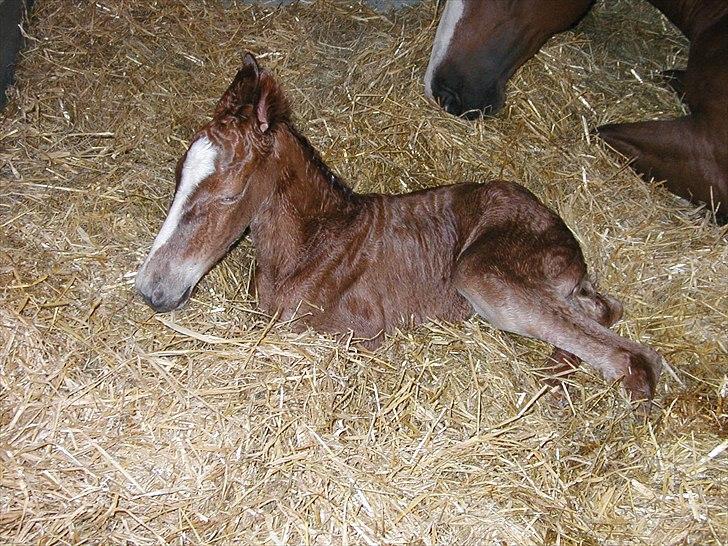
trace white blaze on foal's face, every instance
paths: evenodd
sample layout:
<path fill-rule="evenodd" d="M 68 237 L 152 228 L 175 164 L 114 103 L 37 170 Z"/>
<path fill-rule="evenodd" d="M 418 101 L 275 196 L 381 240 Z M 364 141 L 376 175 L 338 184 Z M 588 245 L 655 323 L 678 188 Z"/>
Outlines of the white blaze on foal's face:
<path fill-rule="evenodd" d="M 178 227 L 190 196 L 203 180 L 215 172 L 215 164 L 218 154 L 218 148 L 204 135 L 194 142 L 189 149 L 181 171 L 180 181 L 171 207 L 165 221 L 150 250 L 150 257 L 158 249 L 167 242 Z"/>
<path fill-rule="evenodd" d="M 195 247 L 202 245 L 200 234 L 207 235 L 210 225 L 211 207 L 197 201 L 200 196 L 198 190 L 203 182 L 215 173 L 220 150 L 205 135 L 192 142 L 180 170 L 176 193 L 166 218 L 153 244 L 148 256 L 137 274 L 136 287 L 146 300 L 155 310 L 163 312 L 177 308 L 187 300 L 193 288 L 215 260 L 215 256 L 207 256 L 207 249 Z"/>
<path fill-rule="evenodd" d="M 280 173 L 267 162 L 275 155 L 275 124 L 288 122 L 289 116 L 286 99 L 268 73 L 261 72 L 254 58 L 248 53 L 241 68 L 216 106 L 212 121 L 200 129 L 177 167 L 177 189 L 167 216 L 153 244 L 149 254 L 137 273 L 135 286 L 150 306 L 158 312 L 172 311 L 184 304 L 203 275 L 213 267 L 242 235 L 260 209 L 272 197 Z"/>

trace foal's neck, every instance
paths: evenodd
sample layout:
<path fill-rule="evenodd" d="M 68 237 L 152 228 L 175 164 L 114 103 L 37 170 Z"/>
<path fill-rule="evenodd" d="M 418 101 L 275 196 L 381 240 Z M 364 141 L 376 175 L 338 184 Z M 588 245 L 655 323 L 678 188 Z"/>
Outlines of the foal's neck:
<path fill-rule="evenodd" d="M 280 162 L 279 177 L 277 184 L 277 197 L 288 210 L 294 211 L 298 219 L 305 222 L 313 218 L 321 218 L 348 211 L 356 204 L 357 196 L 325 163 L 318 152 L 303 135 L 291 126 L 285 126 L 277 139 L 275 152 Z"/>
<path fill-rule="evenodd" d="M 280 134 L 276 135 L 274 147 L 271 152 L 272 170 L 276 173 L 273 192 L 266 204 L 251 224 L 251 234 L 257 250 L 259 264 L 273 269 L 276 276 L 285 275 L 285 271 L 297 266 L 295 262 L 306 249 L 311 239 L 317 235 L 319 227 L 328 220 L 353 217 L 359 207 L 360 197 L 341 181 L 325 163 L 313 146 L 294 127 L 286 126 L 277 128 Z"/>

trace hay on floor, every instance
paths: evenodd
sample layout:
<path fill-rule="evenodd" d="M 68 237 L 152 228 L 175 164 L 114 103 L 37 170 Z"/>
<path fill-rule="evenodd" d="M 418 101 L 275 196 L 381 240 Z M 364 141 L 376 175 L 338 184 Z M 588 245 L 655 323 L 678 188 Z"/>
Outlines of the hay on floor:
<path fill-rule="evenodd" d="M 687 43 L 651 7 L 635 0 L 602 2 L 576 30 L 557 37 L 512 80 L 507 110 L 495 119 L 472 123 L 450 117 L 425 102 L 422 79 L 436 22 L 435 1 L 385 16 L 350 1 L 321 0 L 272 10 L 229 1 L 150 2 L 45 0 L 36 7 L 13 96 L 0 125 L 0 543 L 50 543 L 215 544 L 718 544 L 728 542 L 728 465 L 726 456 L 728 277 L 726 230 L 711 223 L 708 214 L 643 181 L 589 133 L 599 123 L 675 116 L 683 107 L 660 80 L 659 71 L 685 62 Z M 552 406 L 539 381 L 547 346 L 496 331 L 477 318 L 458 324 L 431 323 L 390 336 L 384 346 L 372 354 L 312 332 L 297 334 L 260 313 L 247 294 L 252 251 L 246 242 L 205 278 L 186 309 L 158 318 L 132 292 L 134 274 L 164 216 L 173 188 L 173 166 L 234 73 L 246 49 L 277 74 L 290 95 L 298 124 L 334 169 L 360 191 L 400 192 L 457 181 L 502 178 L 520 181 L 561 213 L 582 243 L 592 272 L 601 287 L 623 299 L 627 311 L 618 331 L 660 349 L 670 363 L 658 389 L 659 410 L 647 426 L 636 425 L 620 390 L 588 371 L 577 374 L 567 408 Z"/>

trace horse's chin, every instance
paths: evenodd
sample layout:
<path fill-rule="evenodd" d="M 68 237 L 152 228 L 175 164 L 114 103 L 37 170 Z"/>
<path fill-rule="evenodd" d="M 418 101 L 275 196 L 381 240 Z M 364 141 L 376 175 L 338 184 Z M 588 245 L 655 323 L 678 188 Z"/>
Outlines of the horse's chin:
<path fill-rule="evenodd" d="M 489 103 L 483 106 L 474 107 L 459 114 L 459 117 L 472 121 L 484 118 L 486 119 L 496 117 L 504 107 L 505 103 L 505 99 L 501 99 L 495 102 Z"/>
<path fill-rule="evenodd" d="M 504 101 L 493 104 L 488 104 L 484 106 L 475 106 L 464 109 L 455 109 L 451 107 L 440 105 L 445 111 L 454 116 L 464 119 L 472 121 L 484 118 L 491 118 L 497 116 L 504 106 Z"/>
<path fill-rule="evenodd" d="M 465 119 L 472 120 L 495 117 L 504 108 L 506 100 L 505 85 L 500 82 L 486 86 L 485 90 L 479 93 L 471 93 L 469 97 L 464 100 L 460 103 L 460 111 L 451 113 Z"/>
<path fill-rule="evenodd" d="M 492 118 L 496 117 L 499 112 L 502 108 L 502 105 L 497 107 L 489 106 L 482 108 L 469 110 L 461 114 L 460 117 L 467 120 L 474 121 L 480 119 L 485 119 Z"/>

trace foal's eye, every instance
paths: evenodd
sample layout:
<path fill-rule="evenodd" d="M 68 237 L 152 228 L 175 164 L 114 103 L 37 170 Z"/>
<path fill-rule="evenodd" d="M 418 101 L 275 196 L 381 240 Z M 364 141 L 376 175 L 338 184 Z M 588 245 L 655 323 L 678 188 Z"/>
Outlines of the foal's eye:
<path fill-rule="evenodd" d="M 235 203 L 239 199 L 240 195 L 241 194 L 236 194 L 236 195 L 221 197 L 219 201 L 223 204 L 228 205 Z"/>

